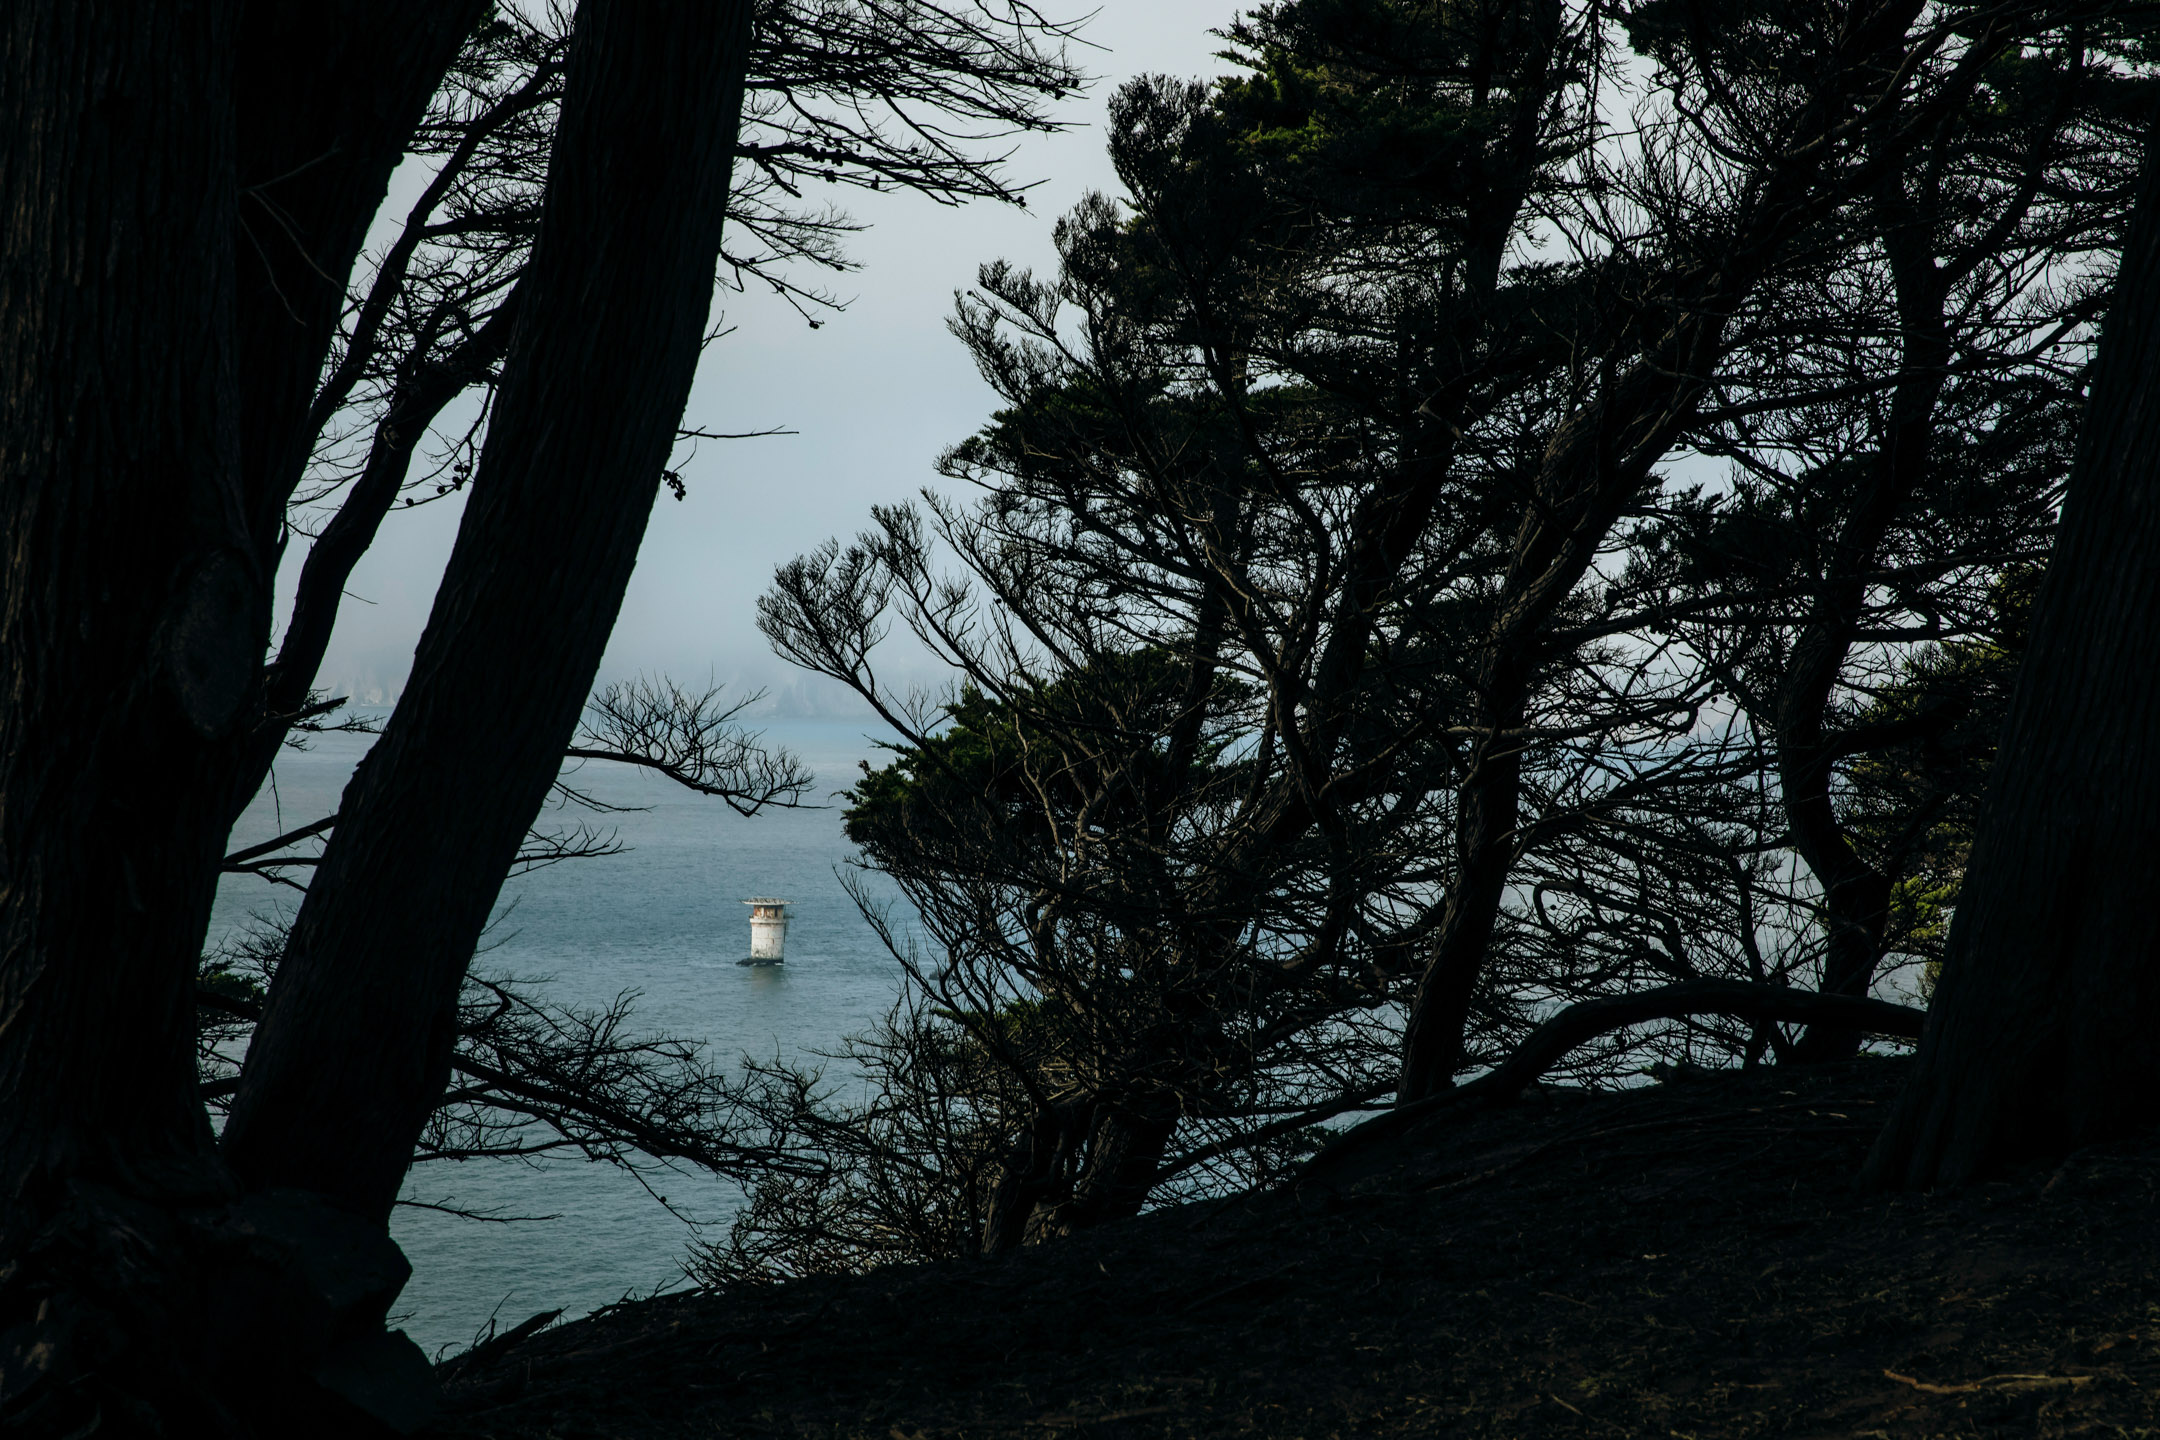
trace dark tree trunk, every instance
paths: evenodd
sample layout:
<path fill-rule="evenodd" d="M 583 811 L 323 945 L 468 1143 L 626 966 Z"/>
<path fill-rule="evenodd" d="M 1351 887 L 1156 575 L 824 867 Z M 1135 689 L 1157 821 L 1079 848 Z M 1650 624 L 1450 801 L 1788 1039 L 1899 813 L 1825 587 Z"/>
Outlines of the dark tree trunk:
<path fill-rule="evenodd" d="M 1821 993 L 1854 996 L 1869 993 L 1885 942 L 1892 888 L 1890 880 L 1853 853 L 1850 841 L 1839 831 L 1823 866 L 1810 861 L 1810 867 L 1824 887 L 1822 920 L 1826 930 Z M 1793 1043 L 1789 1058 L 1795 1063 L 1820 1063 L 1853 1057 L 1864 1037 L 1856 1030 L 1815 1026 L 1803 1032 Z"/>
<path fill-rule="evenodd" d="M 1521 778 L 1519 750 L 1511 740 L 1496 745 L 1488 738 L 1477 747 L 1470 779 L 1461 789 L 1457 822 L 1457 869 L 1430 958 L 1408 1018 L 1400 1100 L 1414 1102 L 1452 1085 L 1476 987 L 1514 863 Z"/>
<path fill-rule="evenodd" d="M 260 787 L 284 745 L 294 720 L 303 712 L 331 638 L 345 586 L 399 497 L 418 447 L 440 412 L 502 359 L 517 313 L 514 293 L 482 326 L 440 363 L 418 357 L 396 379 L 387 413 L 375 428 L 366 462 L 335 515 L 309 548 L 294 590 L 292 611 L 275 660 L 266 670 L 262 716 L 247 738 L 231 795 L 243 807 Z"/>
<path fill-rule="evenodd" d="M 230 782 L 256 712 L 283 495 L 249 483 L 262 395 L 311 388 L 328 344 L 338 299 L 291 294 L 292 280 L 337 293 L 404 141 L 479 4 L 301 7 L 229 3 L 14 5 L 0 24 L 0 376 L 0 532 L 0 1052 L 0 1423 L 24 1433 L 302 1433 L 358 1418 L 305 1372 L 330 1356 L 362 1388 L 420 1374 L 391 1404 L 424 1399 L 425 1360 L 379 1325 L 405 1268 L 388 1240 L 292 1203 L 238 1204 L 196 1093 L 194 979 L 231 812 Z"/>
<path fill-rule="evenodd" d="M 1029 1129 L 1015 1137 L 1005 1152 L 998 1176 L 987 1198 L 980 1241 L 981 1254 L 994 1255 L 1018 1248 L 1027 1238 L 1029 1221 L 1039 1206 L 1054 1200 L 1063 1152 L 1070 1142 L 1071 1117 L 1059 1107 L 1038 1115 Z"/>
<path fill-rule="evenodd" d="M 578 15 L 541 226 L 480 471 L 403 700 L 343 797 L 340 823 L 303 905 L 250 1050 L 224 1138 L 226 1155 L 249 1184 L 315 1190 L 377 1220 L 386 1218 L 420 1131 L 448 1076 L 458 986 L 515 852 L 558 771 L 620 605 L 696 366 L 713 283 L 748 43 L 751 4 L 588 0 Z"/>
<path fill-rule="evenodd" d="M 0 22 L 0 596 L 0 1401 L 9 1420 L 33 1411 L 61 1429 L 70 1405 L 95 1413 L 101 1387 L 183 1402 L 182 1358 L 146 1342 L 109 1350 L 115 1331 L 140 1341 L 167 1328 L 184 1299 L 160 1290 L 162 1214 L 219 1197 L 227 1187 L 195 1089 L 193 978 L 219 865 L 224 815 L 205 763 L 248 706 L 267 629 L 267 580 L 247 542 L 238 471 L 230 251 L 235 199 L 231 96 L 234 15 L 229 5 L 65 0 L 11 5 Z M 102 1369 L 85 1391 L 37 1394 L 40 1375 Z"/>
<path fill-rule="evenodd" d="M 2061 1153 L 2160 1117 L 2160 823 L 2160 564 L 2160 278 L 2160 176 L 2152 139 L 2064 506 L 2058 544 L 2036 603 L 2029 642 L 1992 772 L 1942 974 L 1910 1079 L 1864 1170 L 1872 1184 L 1921 1187 L 1960 1182 L 2006 1162 Z"/>
<path fill-rule="evenodd" d="M 1830 582 L 1816 599 L 1795 645 L 1793 664 L 1779 696 L 1776 735 L 1781 797 L 1797 849 L 1823 888 L 1827 940 L 1821 989 L 1825 994 L 1866 995 L 1882 957 L 1892 889 L 1891 878 L 1863 857 L 1838 819 L 1832 793 L 1834 765 L 1847 748 L 1825 727 L 1826 711 L 1865 612 L 1867 579 L 1891 527 L 1925 479 L 1933 449 L 1935 413 L 1947 374 L 1951 346 L 1944 315 L 1946 280 L 1934 257 L 1933 203 L 1915 203 L 1897 176 L 1885 177 L 1876 201 L 1898 305 L 1902 351 L 1885 440 L 1863 495 L 1834 543 Z M 1816 1025 L 1805 1030 L 1793 1047 L 1794 1060 L 1820 1062 L 1848 1058 L 1858 1051 L 1863 1036 L 1851 1028 Z"/>
<path fill-rule="evenodd" d="M 1719 259 L 1678 273 L 1642 304 L 1666 306 L 1666 331 L 1633 357 L 1607 388 L 1560 422 L 1542 457 L 1480 655 L 1476 723 L 1480 731 L 1457 821 L 1458 877 L 1406 1022 L 1400 1103 L 1415 1103 L 1450 1087 L 1461 1058 L 1471 1004 L 1515 852 L 1523 721 L 1545 656 L 1543 627 L 1588 571 L 1601 541 L 1690 418 L 1718 362 L 1728 320 L 1792 239 L 1843 201 L 1845 175 L 1830 167 L 1827 147 L 1814 137 L 1849 105 L 1865 103 L 1886 59 L 1903 55 L 1907 27 L 1921 8 L 1916 0 L 1897 0 L 1870 13 L 1852 32 L 1813 102 L 1792 120 L 1791 135 L 1811 138 L 1766 166 L 1751 205 L 1737 214 Z"/>
<path fill-rule="evenodd" d="M 981 1240 L 982 1254 L 996 1254 L 1139 1214 L 1160 1175 L 1163 1158 L 1176 1124 L 1176 1098 L 1167 1094 L 1148 1097 L 1137 1105 L 1085 1104 L 1055 1109 L 1014 1141 L 987 1205 Z"/>
<path fill-rule="evenodd" d="M 1516 856 L 1524 718 L 1544 659 L 1544 627 L 1589 569 L 1604 538 L 1695 407 L 1723 336 L 1723 315 L 1745 294 L 1768 257 L 1758 252 L 1752 270 L 1740 265 L 1726 274 L 1736 281 L 1679 323 L 1652 355 L 1635 363 L 1610 389 L 1565 420 L 1551 439 L 1534 483 L 1536 494 L 1518 528 L 1506 577 L 1481 649 L 1475 722 L 1480 731 L 1461 792 L 1456 829 L 1458 873 L 1406 1023 L 1400 1102 L 1413 1103 L 1453 1085 L 1476 985 Z"/>
<path fill-rule="evenodd" d="M 1176 1119 L 1174 1096 L 1153 1096 L 1136 1105 L 1098 1106 L 1089 1129 L 1084 1160 L 1067 1197 L 1057 1203 L 1039 1207 L 1028 1221 L 1026 1239 L 1035 1243 L 1138 1214 L 1155 1183 Z"/>
<path fill-rule="evenodd" d="M 309 414 L 337 322 L 346 304 L 348 275 L 411 136 L 462 41 L 492 8 L 488 0 L 247 0 L 240 32 L 236 100 L 240 194 L 236 261 L 243 483 L 249 532 L 269 565 L 282 548 L 286 505 L 302 476 L 315 437 Z"/>

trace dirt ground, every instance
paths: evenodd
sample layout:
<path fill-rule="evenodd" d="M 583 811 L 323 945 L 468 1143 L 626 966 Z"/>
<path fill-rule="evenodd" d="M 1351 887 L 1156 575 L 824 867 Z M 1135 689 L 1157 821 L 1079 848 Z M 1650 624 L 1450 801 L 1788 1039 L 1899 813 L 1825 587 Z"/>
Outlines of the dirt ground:
<path fill-rule="evenodd" d="M 1513 1108 L 1411 1134 L 1322 1186 L 1170 1210 L 1002 1260 L 910 1268 L 749 1293 L 640 1301 L 444 1369 L 454 1417 L 443 1433 L 464 1437 L 861 1437 L 865 1440 L 1124 1440 L 1128 1437 L 1678 1437 L 2160 1436 L 2160 1136 L 1949 1194 L 1887 1197 L 1856 1192 L 1851 1178 L 1897 1085 L 1900 1062 L 1863 1061 L 1815 1071 L 1723 1075 L 1621 1093 L 1546 1092 Z"/>

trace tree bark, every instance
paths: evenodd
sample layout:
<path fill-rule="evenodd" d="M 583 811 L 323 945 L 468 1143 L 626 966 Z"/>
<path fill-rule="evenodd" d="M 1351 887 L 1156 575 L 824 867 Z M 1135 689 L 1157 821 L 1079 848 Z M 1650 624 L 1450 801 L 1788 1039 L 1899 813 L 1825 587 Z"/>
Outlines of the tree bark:
<path fill-rule="evenodd" d="M 8 549 L 0 584 L 0 1046 L 0 1170 L 9 1200 L 78 1165 L 116 1176 L 167 1156 L 191 1166 L 207 1149 L 200 1109 L 192 1104 L 192 973 L 223 836 L 203 824 L 191 778 L 202 754 L 237 719 L 268 622 L 264 578 L 249 562 L 237 501 L 229 242 L 234 190 L 230 133 L 231 23 L 224 7 L 111 4 L 19 6 L 7 21 L 0 100 L 0 193 L 6 205 L 0 252 L 0 514 Z"/>
<path fill-rule="evenodd" d="M 1078 1127 L 1072 1106 L 1053 1106 L 1037 1111 L 1027 1128 L 1016 1134 L 1008 1144 L 997 1175 L 987 1195 L 979 1244 L 980 1253 L 989 1256 L 1021 1247 L 1027 1238 L 1029 1222 L 1040 1206 L 1056 1201 L 1066 1152 L 1075 1146 Z"/>
<path fill-rule="evenodd" d="M 1406 1023 L 1403 1073 L 1398 1095 L 1407 1104 L 1452 1086 L 1475 992 L 1515 859 L 1515 831 L 1520 812 L 1520 750 L 1511 742 L 1495 746 L 1489 740 L 1477 746 L 1470 775 L 1459 792 L 1456 832 L 1457 868 L 1433 948 Z"/>
<path fill-rule="evenodd" d="M 137 1396 L 183 1386 L 154 1346 L 98 1354 L 113 1334 L 158 1332 L 176 1300 L 150 1283 L 161 1213 L 227 1193 L 195 1087 L 193 984 L 225 832 L 204 762 L 244 713 L 267 632 L 268 582 L 248 547 L 238 480 L 231 247 L 235 194 L 231 109 L 233 11 L 229 4 L 64 0 L 10 6 L 0 21 L 0 607 L 0 1403 L 36 1407 L 40 1377 L 103 1367 Z M 98 1386 L 69 1398 L 70 1381 L 45 1398 L 64 1411 Z"/>
<path fill-rule="evenodd" d="M 23 1433 L 310 1434 L 428 1408 L 425 1357 L 380 1322 L 407 1269 L 387 1237 L 303 1200 L 242 1199 L 220 1158 L 195 1085 L 195 975 L 232 812 L 231 781 L 258 708 L 284 502 L 306 453 L 293 454 L 282 488 L 251 483 L 313 388 L 365 226 L 427 98 L 484 0 L 337 8 L 195 0 L 166 4 L 95 2 L 11 6 L 0 26 L 0 529 L 7 546 L 0 572 L 0 1422 Z"/>
<path fill-rule="evenodd" d="M 1166 1093 L 1143 1097 L 1136 1103 L 1076 1102 L 1046 1111 L 1012 1141 L 986 1203 L 980 1246 L 983 1255 L 997 1254 L 1140 1213 L 1157 1181 L 1177 1117 L 1177 1097 Z"/>
<path fill-rule="evenodd" d="M 248 1184 L 314 1190 L 377 1220 L 386 1219 L 423 1123 L 448 1078 L 458 987 L 512 858 L 557 773 L 617 615 L 696 366 L 713 283 L 749 38 L 750 1 L 587 0 L 578 15 L 540 231 L 473 494 L 400 706 L 345 793 L 339 825 L 302 907 L 248 1056 L 224 1138 L 225 1153 Z"/>
<path fill-rule="evenodd" d="M 1863 1172 L 1874 1185 L 1922 1187 L 1958 1183 L 2007 1163 L 2065 1152 L 2160 1117 L 2160 908 L 2160 665 L 2160 449 L 2160 173 L 2155 170 L 2155 129 L 2096 366 L 2095 381 L 2066 494 L 2057 547 L 2035 606 L 2030 640 L 1991 775 L 1938 989 L 1910 1079 Z"/>

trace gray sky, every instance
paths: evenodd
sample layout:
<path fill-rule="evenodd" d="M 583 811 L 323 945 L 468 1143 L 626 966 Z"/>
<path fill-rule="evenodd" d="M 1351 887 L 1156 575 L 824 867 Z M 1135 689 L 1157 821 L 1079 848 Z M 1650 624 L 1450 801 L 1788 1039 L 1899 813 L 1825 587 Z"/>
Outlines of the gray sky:
<path fill-rule="evenodd" d="M 1230 19 L 1236 0 L 1106 0 L 1084 36 L 1102 49 L 1075 52 L 1095 81 L 1065 112 L 1083 124 L 1061 135 L 1025 139 L 1008 167 L 1014 179 L 1040 181 L 1025 212 L 981 203 L 953 210 L 913 196 L 849 193 L 850 212 L 872 227 L 849 246 L 862 269 L 827 282 L 851 306 L 814 331 L 776 296 L 722 294 L 732 332 L 707 351 L 688 409 L 687 425 L 728 433 L 784 426 L 798 435 L 705 445 L 685 472 L 689 498 L 679 503 L 662 493 L 602 674 L 604 678 L 661 670 L 685 681 L 715 679 L 785 691 L 794 672 L 771 654 L 754 627 L 754 604 L 776 565 L 833 535 L 852 536 L 875 502 L 907 498 L 933 479 L 933 457 L 985 421 L 995 400 L 945 326 L 955 290 L 970 285 L 980 262 L 1001 257 L 1044 268 L 1051 261 L 1050 225 L 1089 189 L 1114 189 L 1099 122 L 1116 83 L 1135 74 L 1215 75 L 1224 69 L 1208 30 Z M 394 515 L 353 578 L 322 680 L 363 700 L 388 700 L 401 686 L 454 534 L 459 506 L 443 502 Z"/>

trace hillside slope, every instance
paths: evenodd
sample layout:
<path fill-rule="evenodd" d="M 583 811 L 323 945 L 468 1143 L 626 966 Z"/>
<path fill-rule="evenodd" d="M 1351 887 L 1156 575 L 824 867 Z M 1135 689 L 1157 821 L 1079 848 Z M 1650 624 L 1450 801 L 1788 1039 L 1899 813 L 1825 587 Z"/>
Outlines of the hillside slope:
<path fill-rule="evenodd" d="M 1364 1156 L 1327 1185 L 1167 1211 L 1005 1260 L 913 1268 L 724 1296 L 680 1296 L 632 1304 L 444 1369 L 455 1416 L 444 1433 L 467 1437 L 818 1437 L 908 1440 L 1073 1437 L 1390 1437 L 2121 1436 L 2160 1432 L 2160 1139 L 2077 1155 L 2064 1165 L 1941 1196 L 1860 1195 L 1850 1181 L 1896 1085 L 1902 1062 L 1864 1061 L 1816 1070 L 1730 1074 L 1613 1094 L 1547 1091 L 1507 1110 L 1433 1125 Z"/>

